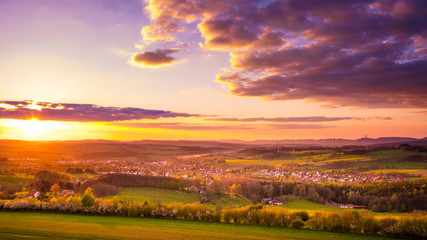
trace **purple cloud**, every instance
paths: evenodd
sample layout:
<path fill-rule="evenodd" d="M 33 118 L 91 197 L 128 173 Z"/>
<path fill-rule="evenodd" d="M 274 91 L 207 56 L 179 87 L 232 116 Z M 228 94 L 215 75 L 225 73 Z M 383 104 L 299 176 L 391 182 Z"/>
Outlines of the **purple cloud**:
<path fill-rule="evenodd" d="M 145 119 L 171 118 L 180 117 L 202 117 L 202 115 L 182 113 L 177 113 L 169 111 L 159 110 L 151 110 L 147 109 L 126 107 L 127 108 L 113 107 L 107 107 L 90 104 L 55 103 L 30 101 L 0 101 L 0 118 L 5 119 L 27 119 L 36 118 L 40 120 L 74 121 L 83 122 L 106 122 L 130 120 Z"/>
<path fill-rule="evenodd" d="M 316 116 L 312 116 L 310 117 L 286 117 L 266 118 L 262 117 L 250 118 L 205 118 L 204 120 L 216 121 L 239 122 L 261 122 L 259 121 L 266 122 L 327 122 L 347 120 L 369 120 L 373 119 L 386 120 L 391 120 L 391 118 L 389 117 L 373 117 L 369 118 L 349 117 L 334 117 Z"/>
<path fill-rule="evenodd" d="M 258 97 L 268 100 L 282 100 L 305 99 L 332 107 L 342 106 L 406 108 L 427 108 L 427 67 L 427 2 L 416 0 L 373 0 L 351 1 L 334 0 L 320 1 L 281 0 L 263 1 L 241 0 L 230 1 L 198 0 L 187 0 L 175 1 L 159 0 L 149 2 L 147 9 L 151 14 L 153 24 L 144 28 L 147 38 L 165 41 L 174 41 L 175 34 L 184 28 L 194 26 L 188 23 L 196 23 L 203 39 L 205 48 L 210 49 L 231 51 L 231 63 L 235 71 L 230 73 L 217 75 L 217 81 L 228 84 L 232 95 Z"/>
<path fill-rule="evenodd" d="M 146 66 L 156 66 L 172 64 L 173 63 L 177 61 L 174 57 L 168 56 L 171 54 L 180 51 L 177 49 L 167 49 L 163 50 L 161 49 L 157 49 L 157 50 L 153 52 L 149 51 L 134 54 L 133 58 L 132 58 L 135 63 L 140 64 Z"/>
<path fill-rule="evenodd" d="M 275 122 L 322 122 L 333 121 L 350 120 L 354 118 L 350 117 L 335 117 L 333 118 L 321 116 L 316 116 L 312 117 L 292 117 L 280 118 L 282 117 L 274 118 L 266 118 L 262 117 L 252 118 L 208 118 L 204 120 L 218 121 L 239 122 L 256 122 L 260 121 Z"/>

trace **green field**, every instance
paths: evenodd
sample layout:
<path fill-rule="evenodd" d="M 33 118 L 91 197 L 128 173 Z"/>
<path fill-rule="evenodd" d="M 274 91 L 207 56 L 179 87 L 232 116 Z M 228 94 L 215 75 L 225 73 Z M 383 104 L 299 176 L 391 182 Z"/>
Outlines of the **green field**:
<path fill-rule="evenodd" d="M 223 208 L 236 207 L 246 206 L 246 205 L 250 204 L 248 201 L 239 196 L 234 196 L 224 195 L 226 196 L 222 196 L 214 198 L 214 199 L 209 202 L 209 206 L 216 206 L 217 203 L 220 202 L 222 203 Z"/>
<path fill-rule="evenodd" d="M 83 173 L 78 174 L 68 173 L 62 173 L 68 175 L 72 178 L 79 178 L 77 179 L 84 178 L 88 178 L 86 179 L 94 178 L 100 176 L 99 174 L 95 174 Z"/>
<path fill-rule="evenodd" d="M 233 166 L 249 166 L 253 165 L 270 166 L 278 166 L 290 164 L 303 164 L 305 168 L 314 169 L 336 162 L 348 162 L 349 164 L 346 168 L 356 168 L 363 167 L 367 168 L 378 167 L 378 169 L 405 169 L 426 170 L 426 163 L 420 162 L 400 161 L 401 158 L 413 155 L 427 155 L 427 153 L 409 152 L 401 150 L 383 150 L 371 152 L 369 155 L 355 155 L 333 154 L 333 150 L 314 150 L 312 151 L 301 151 L 293 152 L 279 159 L 273 159 L 269 160 L 265 159 L 260 159 L 256 157 L 249 157 L 241 159 L 234 159 L 226 160 L 226 164 Z"/>
<path fill-rule="evenodd" d="M 292 212 L 301 211 L 305 211 L 311 214 L 312 213 L 322 211 L 329 212 L 333 212 L 337 213 L 346 210 L 343 208 L 330 206 L 319 203 L 313 202 L 308 200 L 300 199 L 296 199 L 282 205 L 274 206 L 269 206 L 273 208 L 279 207 L 284 208 L 289 211 Z M 380 212 L 371 212 L 377 217 L 395 217 L 408 216 L 411 214 L 409 213 L 402 213 Z"/>
<path fill-rule="evenodd" d="M 324 231 L 303 230 L 275 227 L 271 227 L 248 225 L 244 225 L 173 220 L 119 217 L 72 215 L 45 213 L 13 212 L 0 212 L 0 239 L 106 239 L 172 239 L 176 240 L 183 239 L 283 239 L 308 240 L 311 239 L 321 240 L 325 239 L 329 240 L 334 239 L 339 240 L 350 239 L 383 240 L 392 238 L 376 236 L 328 232 Z"/>
<path fill-rule="evenodd" d="M 200 200 L 197 194 L 193 193 L 182 192 L 180 191 L 168 189 L 154 188 L 144 187 L 146 188 L 122 188 L 117 196 L 120 200 L 142 202 L 146 200 L 150 202 L 156 202 L 158 201 L 166 204 L 174 202 L 191 203 L 199 202 Z M 107 198 L 112 198 L 115 196 L 111 196 Z"/>
<path fill-rule="evenodd" d="M 250 159 L 234 159 L 232 160 L 226 160 L 226 163 L 230 165 L 240 166 L 241 165 L 247 165 L 245 166 L 254 165 L 273 166 L 279 166 L 283 164 L 290 163 L 294 163 L 290 160 L 268 160 Z"/>
<path fill-rule="evenodd" d="M 310 213 L 318 211 L 336 212 L 340 212 L 344 210 L 343 208 L 335 207 L 313 202 L 308 200 L 300 199 L 296 199 L 282 205 L 274 206 L 271 207 L 279 207 L 284 208 L 292 212 L 295 211 L 306 211 Z"/>
<path fill-rule="evenodd" d="M 10 186 L 23 185 L 27 185 L 31 183 L 33 181 L 34 177 L 33 175 L 17 174 L 19 175 L 0 175 L 0 186 L 6 186 L 4 185 Z"/>

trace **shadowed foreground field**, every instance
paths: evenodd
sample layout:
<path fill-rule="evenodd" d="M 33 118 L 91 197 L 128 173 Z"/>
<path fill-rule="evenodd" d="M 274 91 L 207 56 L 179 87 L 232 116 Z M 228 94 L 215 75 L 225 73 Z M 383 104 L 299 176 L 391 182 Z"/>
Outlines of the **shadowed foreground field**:
<path fill-rule="evenodd" d="M 325 239 L 329 240 L 334 239 L 362 239 L 371 240 L 394 239 L 388 237 L 327 232 L 323 231 L 301 230 L 285 228 L 245 225 L 199 222 L 175 220 L 149 219 L 138 218 L 116 217 L 71 215 L 43 213 L 13 212 L 0 212 L 0 239 L 115 239 L 172 239 L 176 240 L 183 239 L 293 239 L 298 240 L 313 239 L 320 240 Z"/>

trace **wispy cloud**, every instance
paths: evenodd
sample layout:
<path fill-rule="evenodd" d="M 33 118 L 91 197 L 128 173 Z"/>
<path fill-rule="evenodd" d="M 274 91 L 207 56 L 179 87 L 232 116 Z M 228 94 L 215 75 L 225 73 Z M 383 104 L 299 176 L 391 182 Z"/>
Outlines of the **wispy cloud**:
<path fill-rule="evenodd" d="M 118 107 L 108 107 L 91 104 L 56 103 L 32 101 L 0 101 L 0 118 L 19 119 L 27 119 L 36 118 L 42 120 L 74 121 L 83 122 L 106 122 L 130 120 L 167 118 L 184 117 L 202 117 L 201 115 L 184 113 L 179 113 L 161 110 L 154 110 L 128 107 L 124 108 Z"/>
<path fill-rule="evenodd" d="M 316 124 L 264 124 L 263 127 L 269 129 L 309 129 L 319 129 L 328 128 L 332 128 L 335 126 L 331 126 Z"/>
<path fill-rule="evenodd" d="M 335 117 L 315 116 L 311 116 L 309 117 L 288 117 L 266 118 L 262 117 L 250 118 L 206 118 L 203 120 L 215 121 L 238 122 L 330 122 L 346 120 L 365 120 L 363 121 L 376 119 L 379 120 L 391 120 L 391 117 L 371 117 L 367 118 L 351 117 Z"/>
<path fill-rule="evenodd" d="M 171 123 L 114 123 L 113 125 L 117 126 L 121 126 L 133 128 L 157 128 L 164 129 L 185 130 L 229 130 L 248 129 L 252 129 L 254 128 L 250 126 L 246 126 L 238 125 L 240 126 L 220 125 L 213 125 L 215 126 L 210 125 L 190 124 L 185 123 L 173 122 Z"/>
<path fill-rule="evenodd" d="M 228 130 L 243 130 L 266 129 L 313 129 L 330 128 L 334 126 L 329 126 L 314 124 L 260 124 L 228 125 L 208 125 L 187 123 L 177 122 L 155 123 L 145 123 L 135 122 L 137 123 L 129 122 L 117 122 L 110 125 L 127 127 L 134 128 L 154 128 L 163 129 L 184 130 L 205 131 Z"/>
<path fill-rule="evenodd" d="M 425 111 L 421 111 L 411 112 L 413 113 L 425 115 L 427 115 L 427 110 Z"/>

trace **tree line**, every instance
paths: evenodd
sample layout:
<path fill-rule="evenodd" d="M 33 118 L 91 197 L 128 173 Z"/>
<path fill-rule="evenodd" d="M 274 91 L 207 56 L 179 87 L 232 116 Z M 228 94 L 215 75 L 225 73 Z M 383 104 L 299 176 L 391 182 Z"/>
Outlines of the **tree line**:
<path fill-rule="evenodd" d="M 0 200 L 0 209 L 4 210 L 35 211 L 43 211 L 73 214 L 83 214 L 156 218 L 189 220 L 230 223 L 235 224 L 248 224 L 281 227 L 298 228 L 368 234 L 377 234 L 425 239 L 427 235 L 427 216 L 421 214 L 397 219 L 389 217 L 378 219 L 366 210 L 357 211 L 351 210 L 346 210 L 340 213 L 334 213 L 316 212 L 311 215 L 304 211 L 291 213 L 282 208 L 267 208 L 261 204 L 249 205 L 244 207 L 227 209 L 223 210 L 219 209 L 214 210 L 203 204 L 190 204 L 176 203 L 166 204 L 145 202 L 141 203 L 125 201 L 121 201 L 116 197 L 112 199 L 95 198 L 92 188 L 88 188 L 82 196 L 78 195 L 63 197 L 54 197 L 48 200 L 41 201 L 34 198 L 7 200 Z"/>
<path fill-rule="evenodd" d="M 427 184 L 425 180 L 417 180 L 401 182 L 374 183 L 370 184 L 321 184 L 297 182 L 263 182 L 252 180 L 248 178 L 230 178 L 226 179 L 222 179 L 211 184 L 213 191 L 218 194 L 227 192 L 228 189 L 232 189 L 238 194 L 245 196 L 255 203 L 260 202 L 264 198 L 278 198 L 291 195 L 303 198 L 320 203 L 333 202 L 347 204 L 364 205 L 367 209 L 379 212 L 393 212 L 391 211 L 406 212 L 411 211 L 416 209 L 421 210 L 427 210 Z"/>

